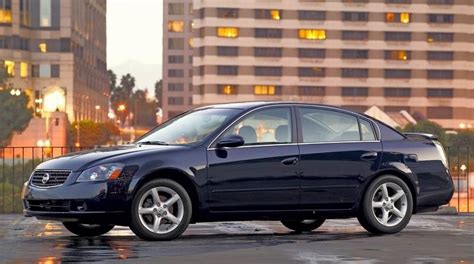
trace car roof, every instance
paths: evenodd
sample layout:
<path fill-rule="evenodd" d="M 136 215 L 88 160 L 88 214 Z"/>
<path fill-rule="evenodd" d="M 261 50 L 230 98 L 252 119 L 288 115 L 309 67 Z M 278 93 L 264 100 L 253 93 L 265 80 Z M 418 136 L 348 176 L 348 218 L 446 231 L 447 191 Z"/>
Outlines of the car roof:
<path fill-rule="evenodd" d="M 283 105 L 293 105 L 320 106 L 328 108 L 344 110 L 344 111 L 353 112 L 335 106 L 322 104 L 306 103 L 299 102 L 293 101 L 253 101 L 249 102 L 243 102 L 227 103 L 205 106 L 197 109 L 216 108 L 220 108 L 237 109 L 248 110 L 264 106 L 271 106 L 276 105 L 274 106 Z"/>

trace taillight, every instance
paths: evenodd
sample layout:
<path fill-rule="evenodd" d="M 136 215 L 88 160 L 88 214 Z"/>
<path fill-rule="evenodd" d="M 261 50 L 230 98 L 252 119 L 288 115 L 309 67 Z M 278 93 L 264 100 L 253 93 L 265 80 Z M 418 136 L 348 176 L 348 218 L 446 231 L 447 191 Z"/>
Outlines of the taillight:
<path fill-rule="evenodd" d="M 440 155 L 441 160 L 447 169 L 448 168 L 449 168 L 447 156 L 442 145 L 439 141 L 433 141 Z"/>

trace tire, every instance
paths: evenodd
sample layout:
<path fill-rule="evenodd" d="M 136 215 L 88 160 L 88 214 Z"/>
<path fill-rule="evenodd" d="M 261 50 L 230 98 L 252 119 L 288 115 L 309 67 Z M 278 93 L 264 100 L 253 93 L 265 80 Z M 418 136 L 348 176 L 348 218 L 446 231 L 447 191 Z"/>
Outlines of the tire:
<path fill-rule="evenodd" d="M 64 227 L 70 232 L 82 237 L 90 237 L 99 236 L 104 234 L 107 233 L 114 228 L 114 225 L 103 224 L 91 225 L 87 224 L 83 224 L 79 222 L 63 222 Z"/>
<path fill-rule="evenodd" d="M 130 228 L 140 238 L 146 240 L 154 241 L 171 240 L 181 235 L 186 229 L 190 222 L 192 214 L 192 205 L 191 200 L 186 190 L 179 184 L 173 180 L 165 179 L 157 179 L 144 184 L 138 191 L 133 199 L 131 211 L 131 223 Z"/>
<path fill-rule="evenodd" d="M 404 229 L 410 221 L 413 209 L 413 196 L 408 186 L 404 181 L 397 177 L 389 175 L 384 175 L 374 180 L 368 187 L 361 202 L 359 213 L 357 217 L 360 224 L 369 232 L 375 234 L 390 234 L 397 233 Z"/>
<path fill-rule="evenodd" d="M 285 227 L 298 233 L 305 232 L 309 232 L 314 230 L 318 228 L 324 223 L 326 219 L 322 218 L 318 219 L 304 220 L 284 220 L 280 222 L 285 226 Z"/>

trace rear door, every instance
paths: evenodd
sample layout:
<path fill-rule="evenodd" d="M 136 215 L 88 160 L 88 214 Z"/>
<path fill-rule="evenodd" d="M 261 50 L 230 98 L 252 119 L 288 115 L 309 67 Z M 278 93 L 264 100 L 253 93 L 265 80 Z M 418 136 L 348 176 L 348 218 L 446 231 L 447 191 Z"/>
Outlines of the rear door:
<path fill-rule="evenodd" d="M 299 137 L 300 161 L 299 168 L 302 174 L 301 204 L 303 209 L 347 209 L 352 207 L 356 201 L 359 193 L 359 187 L 366 179 L 377 171 L 382 150 L 382 146 L 376 135 L 372 122 L 364 118 L 342 110 L 319 107 L 298 107 L 297 114 L 299 126 Z"/>

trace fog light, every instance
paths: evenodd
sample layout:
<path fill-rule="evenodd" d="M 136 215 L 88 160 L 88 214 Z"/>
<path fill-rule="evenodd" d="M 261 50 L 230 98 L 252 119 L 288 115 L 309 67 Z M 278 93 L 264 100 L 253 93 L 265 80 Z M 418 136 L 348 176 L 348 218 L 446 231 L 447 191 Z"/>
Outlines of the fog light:
<path fill-rule="evenodd" d="M 76 202 L 75 210 L 78 211 L 86 211 L 87 209 L 87 204 L 84 202 Z"/>

